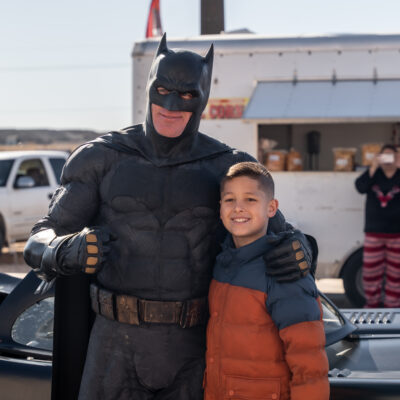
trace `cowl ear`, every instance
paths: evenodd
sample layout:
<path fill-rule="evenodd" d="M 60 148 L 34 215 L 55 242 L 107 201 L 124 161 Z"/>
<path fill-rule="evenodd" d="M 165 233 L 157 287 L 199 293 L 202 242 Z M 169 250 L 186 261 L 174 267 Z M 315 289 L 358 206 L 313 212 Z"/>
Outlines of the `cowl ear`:
<path fill-rule="evenodd" d="M 212 67 L 213 63 L 214 51 L 214 47 L 212 43 L 205 57 L 204 58 L 205 63 L 211 67 Z"/>
<path fill-rule="evenodd" d="M 160 54 L 164 54 L 168 53 L 168 50 L 166 36 L 166 32 L 165 32 L 162 37 L 159 44 L 156 54 L 156 57 L 160 55 Z"/>

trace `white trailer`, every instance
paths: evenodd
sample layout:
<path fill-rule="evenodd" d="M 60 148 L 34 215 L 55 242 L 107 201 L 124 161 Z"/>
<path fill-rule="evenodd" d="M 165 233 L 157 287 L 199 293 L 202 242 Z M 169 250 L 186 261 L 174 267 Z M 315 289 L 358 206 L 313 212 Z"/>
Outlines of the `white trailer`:
<path fill-rule="evenodd" d="M 168 38 L 168 47 L 190 49 L 204 55 L 210 44 L 214 42 L 215 50 L 213 80 L 209 103 L 200 127 L 201 131 L 260 159 L 260 144 L 264 138 L 275 141 L 278 148 L 289 149 L 293 147 L 302 154 L 305 169 L 301 172 L 275 172 L 276 194 L 285 217 L 303 231 L 316 237 L 320 250 L 317 277 L 343 277 L 346 294 L 358 306 L 363 300 L 361 282 L 364 200 L 355 190 L 354 181 L 363 169 L 352 172 L 333 172 L 333 147 L 353 147 L 358 149 L 355 159 L 357 165 L 361 164 L 360 146 L 364 143 L 397 143 L 400 117 L 400 35 L 348 35 L 284 38 L 272 38 L 249 34 L 224 34 L 177 39 Z M 144 120 L 146 101 L 145 88 L 149 69 L 159 40 L 150 39 L 135 43 L 133 51 L 133 122 L 138 123 Z M 307 134 L 313 131 L 320 132 L 319 155 L 311 155 L 307 146 Z"/>

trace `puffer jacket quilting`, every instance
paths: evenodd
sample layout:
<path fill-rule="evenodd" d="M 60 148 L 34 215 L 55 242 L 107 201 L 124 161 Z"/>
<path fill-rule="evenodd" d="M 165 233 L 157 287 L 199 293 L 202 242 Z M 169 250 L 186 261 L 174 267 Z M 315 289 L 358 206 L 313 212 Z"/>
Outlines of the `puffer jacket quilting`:
<path fill-rule="evenodd" d="M 209 293 L 210 318 L 207 330 L 207 343 L 205 387 L 205 400 L 219 400 L 224 398 L 301 400 L 308 399 L 323 400 L 329 398 L 328 363 L 324 347 L 325 341 L 320 304 L 313 279 L 309 276 L 295 283 L 280 284 L 265 274 L 264 262 L 261 256 L 268 248 L 267 238 L 263 237 L 247 246 L 237 249 L 232 249 L 231 238 L 226 243 L 225 250 L 218 256 Z"/>

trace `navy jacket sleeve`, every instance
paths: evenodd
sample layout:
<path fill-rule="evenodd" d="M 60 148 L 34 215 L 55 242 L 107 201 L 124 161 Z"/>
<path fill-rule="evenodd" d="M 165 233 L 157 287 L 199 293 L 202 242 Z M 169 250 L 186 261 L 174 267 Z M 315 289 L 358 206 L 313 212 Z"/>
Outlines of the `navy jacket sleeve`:
<path fill-rule="evenodd" d="M 317 299 L 318 293 L 313 277 L 308 275 L 295 282 L 280 283 L 272 278 L 268 284 L 266 306 L 275 324 L 279 330 L 298 323 L 312 321 L 318 321 L 321 317 L 321 313 Z"/>

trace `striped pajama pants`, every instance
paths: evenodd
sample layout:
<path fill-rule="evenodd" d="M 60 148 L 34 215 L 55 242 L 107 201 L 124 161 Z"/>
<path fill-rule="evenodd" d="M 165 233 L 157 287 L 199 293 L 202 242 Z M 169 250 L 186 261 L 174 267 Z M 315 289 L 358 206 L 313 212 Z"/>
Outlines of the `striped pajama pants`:
<path fill-rule="evenodd" d="M 383 302 L 384 307 L 400 307 L 400 235 L 376 235 L 367 233 L 365 237 L 363 257 L 363 284 L 366 301 L 366 307 L 381 307 Z M 385 280 L 385 286 L 382 285 Z"/>

